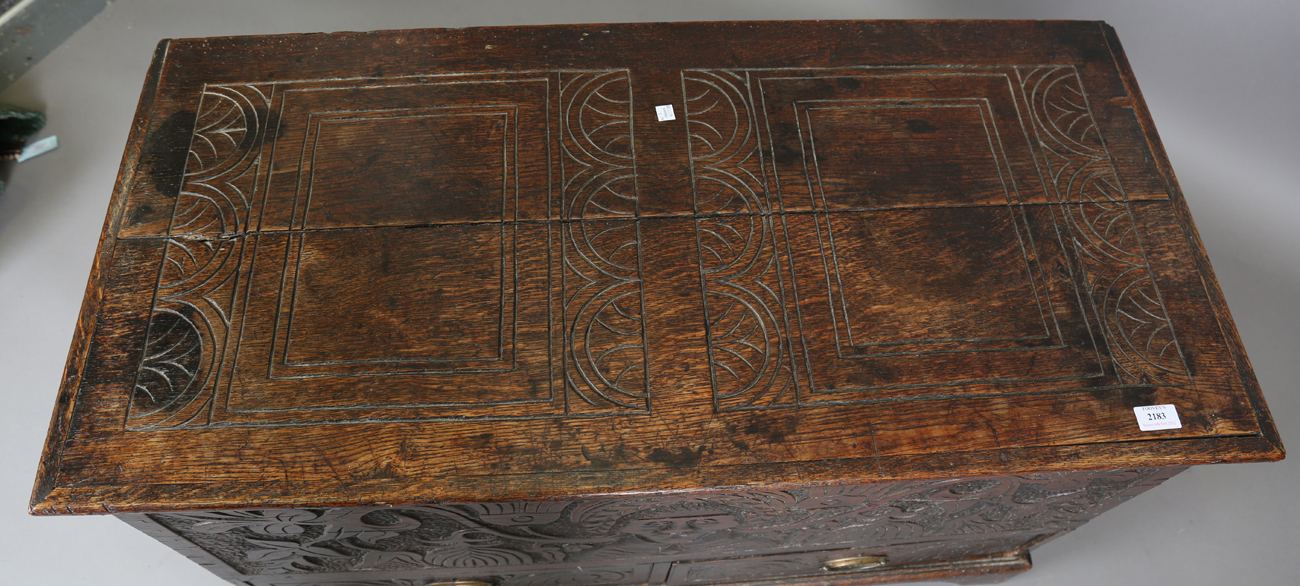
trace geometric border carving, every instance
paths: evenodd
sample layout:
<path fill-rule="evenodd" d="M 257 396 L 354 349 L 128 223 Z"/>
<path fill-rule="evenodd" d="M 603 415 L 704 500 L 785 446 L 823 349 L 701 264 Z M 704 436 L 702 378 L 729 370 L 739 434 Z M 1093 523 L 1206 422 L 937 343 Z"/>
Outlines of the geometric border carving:
<path fill-rule="evenodd" d="M 747 72 L 727 71 L 687 71 L 682 74 L 688 153 L 690 159 L 701 288 L 704 296 L 705 329 L 714 408 L 720 410 L 799 401 L 795 350 L 791 342 L 793 286 L 791 270 L 778 261 L 778 245 L 786 227 L 785 217 L 772 212 L 781 204 L 767 187 L 769 169 L 760 146 L 760 122 Z"/>
<path fill-rule="evenodd" d="M 798 312 L 798 262 L 790 247 L 790 228 L 771 151 L 764 148 L 777 122 L 768 119 L 761 80 L 815 76 L 918 75 L 922 68 L 858 67 L 834 69 L 687 70 L 681 73 L 693 187 L 707 346 L 715 410 L 724 411 L 785 407 L 828 400 L 838 403 L 866 403 L 895 397 L 855 398 L 849 393 L 872 388 L 817 390 Z M 1108 377 L 1112 386 L 1181 385 L 1191 383 L 1187 367 L 1144 254 L 1128 204 L 1073 67 L 953 67 L 932 68 L 947 76 L 1003 76 L 1016 95 L 1012 101 L 1050 200 L 1041 204 L 1007 200 L 1018 230 L 1028 230 L 1021 209 L 1040 205 L 1050 210 L 1057 242 L 1065 256 L 1090 335 L 1099 349 L 1101 373 L 1081 372 L 1076 378 Z M 820 233 L 826 230 L 832 215 L 852 210 L 833 210 L 813 197 L 811 213 Z M 936 388 L 979 381 L 918 385 Z M 818 233 L 818 242 L 834 236 Z M 908 102 L 934 100 L 920 96 Z"/>
<path fill-rule="evenodd" d="M 274 234 L 302 240 L 308 203 L 299 205 L 286 227 L 262 229 L 270 158 L 280 120 L 273 114 L 286 93 L 322 88 L 418 86 L 422 84 L 526 82 L 544 84 L 544 134 L 547 172 L 544 215 L 549 263 L 545 312 L 548 317 L 548 340 L 552 386 L 546 412 L 531 409 L 516 416 L 494 413 L 487 418 L 588 417 L 649 412 L 648 350 L 645 338 L 639 215 L 632 116 L 632 88 L 628 70 L 556 70 L 493 74 L 455 74 L 204 86 L 190 151 L 159 270 L 158 285 L 124 425 L 130 430 L 242 425 L 313 424 L 311 419 L 287 422 L 227 419 L 223 415 L 243 323 L 241 299 L 249 287 L 255 239 Z M 519 271 L 513 252 L 520 204 L 502 208 L 503 266 L 507 296 L 502 302 L 503 320 L 512 321 L 517 303 L 510 273 Z M 326 118 L 392 116 L 391 111 L 324 111 Z M 429 413 L 414 420 L 473 419 L 463 412 Z M 395 406 L 391 420 L 412 421 L 411 414 Z M 509 356 L 514 334 L 502 329 L 503 348 Z M 422 372 L 408 364 L 392 363 L 408 374 Z M 352 421 L 336 413 L 321 424 Z M 518 105 L 506 105 L 505 115 L 517 117 Z M 372 415 L 355 422 L 384 421 Z M 356 375 L 322 372 L 311 376 Z"/>
<path fill-rule="evenodd" d="M 609 408 L 639 412 L 649 411 L 648 345 L 645 338 L 641 243 L 631 82 L 627 70 L 561 73 L 561 132 L 563 191 L 560 214 L 561 301 L 565 331 L 564 380 L 569 412 L 586 412 Z"/>
<path fill-rule="evenodd" d="M 1127 200 L 1074 66 L 1063 67 L 1015 68 L 1021 88 L 1030 106 L 1043 169 L 1058 203 L 1050 209 L 1059 214 L 1076 261 L 1071 267 L 1086 286 L 1094 317 L 1101 328 L 1110 351 L 1114 374 L 1126 385 L 1190 384 L 1191 378 L 1145 253 Z"/>

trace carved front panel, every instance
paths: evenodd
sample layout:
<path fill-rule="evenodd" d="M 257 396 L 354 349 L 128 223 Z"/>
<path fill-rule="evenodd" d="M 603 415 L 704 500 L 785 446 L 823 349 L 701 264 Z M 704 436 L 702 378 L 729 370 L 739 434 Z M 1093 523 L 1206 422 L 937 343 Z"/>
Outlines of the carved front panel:
<path fill-rule="evenodd" d="M 1178 472 L 1165 468 L 1079 473 L 1064 473 L 771 490 L 601 498 L 322 509 L 295 509 L 151 514 L 149 519 L 213 555 L 243 575 L 447 570 L 448 575 L 515 574 L 521 569 L 625 567 L 629 564 L 684 563 L 673 583 L 708 581 L 705 575 L 731 566 L 704 560 L 846 549 L 861 553 L 884 547 L 898 560 L 927 561 L 923 551 L 949 559 L 1008 552 L 1036 537 L 1072 528 Z M 1002 536 L 998 549 L 954 554 L 968 537 Z M 781 558 L 772 563 L 805 571 L 808 563 Z"/>

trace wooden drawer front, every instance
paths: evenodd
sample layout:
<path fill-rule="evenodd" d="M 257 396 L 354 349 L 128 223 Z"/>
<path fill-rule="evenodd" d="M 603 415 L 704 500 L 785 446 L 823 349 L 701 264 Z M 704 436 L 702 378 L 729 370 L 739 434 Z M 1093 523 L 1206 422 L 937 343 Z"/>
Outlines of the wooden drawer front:
<path fill-rule="evenodd" d="M 830 579 L 843 577 L 897 579 L 897 575 L 929 570 L 942 566 L 974 565 L 983 562 L 1013 561 L 1020 549 L 1038 541 L 1041 536 L 951 540 L 905 544 L 879 548 L 840 549 L 789 554 L 684 562 L 666 562 L 625 566 L 612 565 L 504 573 L 483 572 L 481 568 L 466 568 L 458 571 L 377 573 L 385 578 L 363 579 L 355 575 L 310 575 L 258 580 L 252 583 L 267 586 L 425 586 L 431 584 L 460 582 L 467 586 L 478 583 L 494 586 L 615 586 L 641 584 L 680 586 L 786 580 Z M 886 560 L 881 565 L 859 569 L 833 570 L 826 568 L 829 561 L 878 555 Z"/>
<path fill-rule="evenodd" d="M 674 564 L 668 576 L 667 585 L 687 585 L 758 581 L 788 578 L 826 578 L 868 573 L 888 573 L 901 569 L 913 569 L 920 565 L 982 558 L 1009 557 L 1017 550 L 1038 541 L 1039 536 L 989 539 L 941 541 L 898 545 L 881 548 L 848 549 Z M 869 568 L 835 571 L 825 568 L 827 562 L 862 556 L 883 556 L 886 561 L 881 565 Z"/>
<path fill-rule="evenodd" d="M 631 566 L 590 568 L 575 568 L 504 574 L 500 573 L 485 573 L 472 568 L 456 573 L 440 572 L 435 574 L 389 573 L 377 573 L 371 576 L 344 575 L 324 576 L 307 576 L 279 578 L 268 581 L 249 582 L 258 586 L 421 586 L 459 582 L 466 586 L 478 583 L 493 586 L 618 586 L 662 583 L 662 579 L 656 582 L 652 575 L 655 565 L 643 564 Z M 669 564 L 661 564 L 665 571 Z"/>
<path fill-rule="evenodd" d="M 734 572 L 817 572 L 826 558 L 886 552 L 892 565 L 991 555 L 1013 549 L 1041 535 L 1069 529 L 1176 473 L 1178 469 L 1138 469 L 767 490 L 553 500 L 347 508 L 193 512 L 126 516 L 135 526 L 178 547 L 217 559 L 243 581 L 256 577 L 259 584 L 326 579 L 349 572 L 422 577 L 432 574 L 465 580 L 467 570 L 492 575 L 493 584 L 538 573 L 607 567 L 625 569 L 639 564 L 658 569 L 645 577 L 670 580 L 687 584 L 708 582 Z M 639 584 L 648 581 L 629 574 L 627 579 Z M 809 552 L 836 552 L 830 557 L 804 553 Z M 602 583 L 622 583 L 612 577 Z"/>

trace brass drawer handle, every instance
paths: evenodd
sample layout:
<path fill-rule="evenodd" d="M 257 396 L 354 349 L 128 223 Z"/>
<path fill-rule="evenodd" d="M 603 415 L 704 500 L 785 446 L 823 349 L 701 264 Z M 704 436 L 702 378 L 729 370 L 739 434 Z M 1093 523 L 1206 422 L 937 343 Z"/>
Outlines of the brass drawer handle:
<path fill-rule="evenodd" d="M 493 586 L 493 584 L 489 582 L 476 580 L 437 580 L 426 583 L 425 586 Z"/>
<path fill-rule="evenodd" d="M 886 556 L 867 555 L 829 560 L 823 563 L 823 569 L 830 571 L 843 571 L 867 569 L 885 565 L 888 561 Z"/>

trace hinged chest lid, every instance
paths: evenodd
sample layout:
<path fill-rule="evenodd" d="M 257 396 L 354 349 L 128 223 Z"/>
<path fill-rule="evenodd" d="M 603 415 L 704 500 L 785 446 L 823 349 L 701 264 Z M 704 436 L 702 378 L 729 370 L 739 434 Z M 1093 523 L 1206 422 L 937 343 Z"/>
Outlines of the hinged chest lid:
<path fill-rule="evenodd" d="M 1283 450 L 1115 34 L 1105 24 L 1076 22 L 805 22 L 612 25 L 393 31 L 163 41 L 149 73 L 85 302 L 32 505 L 40 513 L 295 505 L 336 505 L 497 498 L 1276 459 Z M 1143 431 L 1134 407 L 1173 405 L 1181 427 Z"/>

